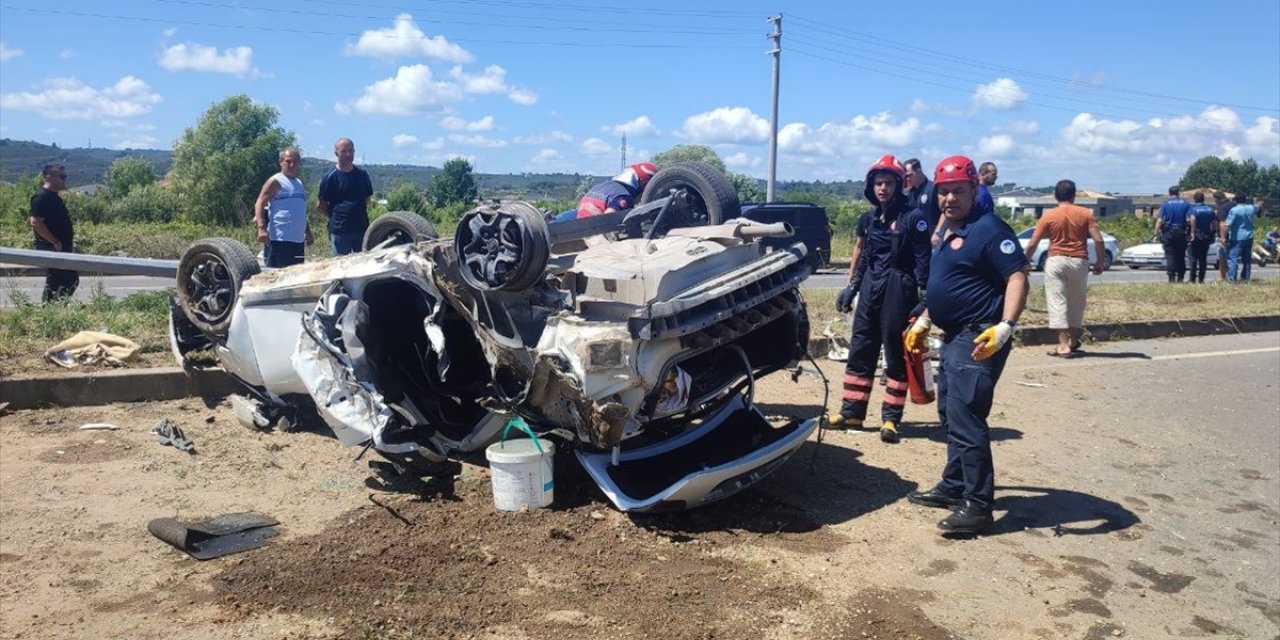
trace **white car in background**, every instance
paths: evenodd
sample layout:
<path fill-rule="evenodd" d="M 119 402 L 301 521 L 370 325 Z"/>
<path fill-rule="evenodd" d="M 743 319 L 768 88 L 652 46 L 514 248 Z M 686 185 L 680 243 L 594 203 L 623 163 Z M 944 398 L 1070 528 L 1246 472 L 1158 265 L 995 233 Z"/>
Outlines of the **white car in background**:
<path fill-rule="evenodd" d="M 1121 255 L 1116 238 L 1108 233 L 1102 232 L 1105 253 L 1103 258 L 1104 270 L 1109 270 L 1117 258 Z M 1042 238 L 1031 259 L 1031 263 L 1036 271 L 1043 271 L 1047 257 L 1050 241 L 1046 238 Z M 1017 234 L 1020 243 L 1025 252 L 1036 227 L 1030 227 Z M 1087 250 L 1089 265 L 1093 264 L 1096 255 L 1094 242 L 1091 238 L 1087 240 Z"/>
<path fill-rule="evenodd" d="M 1131 269 L 1138 269 L 1144 267 L 1152 267 L 1162 270 L 1166 269 L 1163 244 L 1153 235 L 1146 243 L 1136 245 L 1125 250 L 1122 254 L 1122 260 Z M 1214 240 L 1208 250 L 1206 263 L 1210 269 L 1218 269 L 1219 255 L 1221 245 L 1218 240 Z M 1254 251 L 1253 266 L 1264 267 L 1271 261 L 1259 252 Z M 1189 246 L 1185 264 L 1190 265 L 1192 260 Z"/>

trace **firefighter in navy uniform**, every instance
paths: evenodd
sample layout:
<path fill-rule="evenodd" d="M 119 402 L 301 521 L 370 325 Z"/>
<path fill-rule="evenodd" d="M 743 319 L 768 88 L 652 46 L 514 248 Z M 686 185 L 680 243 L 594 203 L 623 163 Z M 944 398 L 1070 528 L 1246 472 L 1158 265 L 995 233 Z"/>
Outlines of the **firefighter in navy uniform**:
<path fill-rule="evenodd" d="M 841 412 L 829 416 L 832 427 L 861 428 L 866 415 L 879 352 L 883 344 L 885 354 L 886 390 L 882 404 L 880 437 L 886 442 L 896 442 L 908 390 L 902 335 L 908 325 L 910 314 L 922 297 L 920 293 L 928 278 L 930 247 L 930 226 L 921 211 L 910 203 L 903 191 L 905 171 L 892 155 L 885 155 L 872 165 L 865 177 L 865 196 L 877 207 L 861 216 L 857 233 L 863 244 L 850 283 L 837 297 L 837 310 L 848 313 L 856 294 L 857 302 L 843 388 Z"/>
<path fill-rule="evenodd" d="M 993 523 L 994 473 L 987 419 L 992 406 L 994 391 L 1011 350 L 1010 340 L 1025 304 L 1028 289 L 1027 260 L 1012 229 L 1002 219 L 975 206 L 978 177 L 971 159 L 954 155 L 938 164 L 934 180 L 937 203 L 947 221 L 946 234 L 931 258 L 926 312 L 913 324 L 906 337 L 906 348 L 916 353 L 922 352 L 932 323 L 944 333 L 938 377 L 937 403 L 940 420 L 947 435 L 947 460 L 940 483 L 928 490 L 910 492 L 907 499 L 916 504 L 955 510 L 938 524 L 946 532 L 973 534 L 985 530 Z"/>

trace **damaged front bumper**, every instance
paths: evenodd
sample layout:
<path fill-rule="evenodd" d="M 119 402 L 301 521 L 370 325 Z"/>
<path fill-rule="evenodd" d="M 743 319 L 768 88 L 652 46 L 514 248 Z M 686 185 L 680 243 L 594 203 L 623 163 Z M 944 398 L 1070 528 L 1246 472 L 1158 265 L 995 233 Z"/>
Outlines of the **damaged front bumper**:
<path fill-rule="evenodd" d="M 618 509 L 630 512 L 650 512 L 671 511 L 701 506 L 733 495 L 764 478 L 788 459 L 818 426 L 818 420 L 794 421 L 775 428 L 745 396 L 735 394 L 700 426 L 673 438 L 618 454 L 616 465 L 611 453 L 577 450 L 577 457 L 587 472 Z"/>

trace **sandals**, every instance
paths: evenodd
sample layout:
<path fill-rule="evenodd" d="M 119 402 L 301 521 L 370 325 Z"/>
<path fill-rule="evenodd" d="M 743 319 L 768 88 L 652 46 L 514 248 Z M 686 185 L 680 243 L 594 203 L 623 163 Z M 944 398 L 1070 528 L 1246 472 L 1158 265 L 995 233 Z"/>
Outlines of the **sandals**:
<path fill-rule="evenodd" d="M 1076 339 L 1071 341 L 1070 348 L 1071 352 L 1080 352 L 1082 349 L 1082 340 Z"/>
<path fill-rule="evenodd" d="M 1071 359 L 1081 357 L 1080 351 L 1070 351 L 1066 353 L 1060 353 L 1055 349 L 1049 351 L 1048 354 L 1049 356 L 1067 359 Z"/>

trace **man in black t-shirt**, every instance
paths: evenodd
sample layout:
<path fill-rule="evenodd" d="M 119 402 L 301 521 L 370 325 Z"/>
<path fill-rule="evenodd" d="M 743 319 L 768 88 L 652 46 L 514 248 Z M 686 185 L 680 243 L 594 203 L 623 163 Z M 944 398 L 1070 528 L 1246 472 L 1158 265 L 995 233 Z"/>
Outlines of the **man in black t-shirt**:
<path fill-rule="evenodd" d="M 64 164 L 46 164 L 42 169 L 43 184 L 31 200 L 30 224 L 34 233 L 34 249 L 41 250 L 74 253 L 74 232 L 69 213 L 59 193 L 66 189 L 66 174 Z M 49 268 L 47 274 L 42 300 L 48 302 L 73 295 L 79 283 L 79 276 L 77 271 Z"/>
<path fill-rule="evenodd" d="M 321 181 L 318 198 L 318 209 L 329 219 L 328 228 L 334 255 L 343 255 L 360 251 L 363 243 L 363 237 L 369 225 L 367 210 L 369 200 L 373 193 L 370 178 L 365 171 L 354 165 L 354 142 L 348 138 L 340 138 L 335 142 L 334 151 L 337 160 L 336 167 L 327 172 Z"/>

